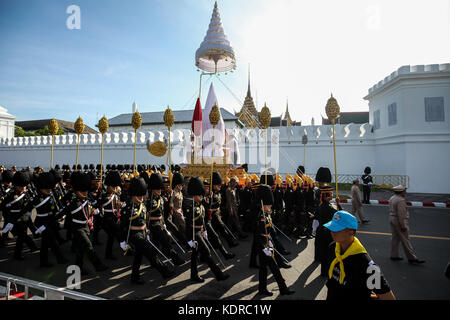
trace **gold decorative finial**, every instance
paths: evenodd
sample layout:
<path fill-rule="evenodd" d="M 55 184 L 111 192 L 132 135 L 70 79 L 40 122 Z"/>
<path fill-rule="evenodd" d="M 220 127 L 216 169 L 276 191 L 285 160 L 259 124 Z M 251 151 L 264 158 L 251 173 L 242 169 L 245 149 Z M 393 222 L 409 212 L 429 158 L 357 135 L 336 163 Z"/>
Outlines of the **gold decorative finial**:
<path fill-rule="evenodd" d="M 260 124 L 261 123 L 264 129 L 268 129 L 266 128 L 270 125 L 271 119 L 271 114 L 269 109 L 266 105 L 266 102 L 259 115 Z"/>
<path fill-rule="evenodd" d="M 133 114 L 132 119 L 132 126 L 135 130 L 139 129 L 142 124 L 142 117 L 138 111 L 137 111 Z"/>
<path fill-rule="evenodd" d="M 82 134 L 85 128 L 85 126 L 83 121 L 81 117 L 79 116 L 74 125 L 75 132 L 79 135 Z"/>
<path fill-rule="evenodd" d="M 166 152 L 167 148 L 165 143 L 160 141 L 159 141 L 147 146 L 147 150 L 153 155 L 157 157 L 162 157 Z"/>
<path fill-rule="evenodd" d="M 173 112 L 168 105 L 167 108 L 164 114 L 164 123 L 169 129 L 173 126 L 174 122 L 174 116 Z"/>
<path fill-rule="evenodd" d="M 58 123 L 54 118 L 52 119 L 51 119 L 49 124 L 48 127 L 49 131 L 52 136 L 57 134 L 59 128 Z"/>
<path fill-rule="evenodd" d="M 104 115 L 99 121 L 98 125 L 99 131 L 100 131 L 102 135 L 106 133 L 109 127 L 109 123 L 106 117 Z"/>
<path fill-rule="evenodd" d="M 332 94 L 331 93 L 331 97 L 328 100 L 326 106 L 326 112 L 327 116 L 330 121 L 334 121 L 338 116 L 340 111 L 340 108 L 338 104 L 336 99 L 334 98 Z"/>
<path fill-rule="evenodd" d="M 216 103 L 211 110 L 209 117 L 210 121 L 213 126 L 217 125 L 220 120 L 220 111 Z"/>

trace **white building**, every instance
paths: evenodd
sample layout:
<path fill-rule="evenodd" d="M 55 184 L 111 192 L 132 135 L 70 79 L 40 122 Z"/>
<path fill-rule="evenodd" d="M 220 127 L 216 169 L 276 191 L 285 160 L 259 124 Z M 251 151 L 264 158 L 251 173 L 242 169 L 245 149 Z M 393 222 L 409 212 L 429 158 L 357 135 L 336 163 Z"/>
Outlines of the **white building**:
<path fill-rule="evenodd" d="M 15 116 L 12 115 L 6 112 L 8 110 L 0 106 L 0 138 L 12 138 L 14 137 L 15 121 Z"/>
<path fill-rule="evenodd" d="M 431 65 L 403 66 L 398 69 L 369 89 L 368 95 L 363 98 L 369 101 L 369 122 L 373 127 L 374 151 L 376 170 L 389 174 L 408 175 L 414 190 L 419 189 L 425 192 L 450 193 L 450 168 L 448 164 L 450 156 L 450 64 Z"/>

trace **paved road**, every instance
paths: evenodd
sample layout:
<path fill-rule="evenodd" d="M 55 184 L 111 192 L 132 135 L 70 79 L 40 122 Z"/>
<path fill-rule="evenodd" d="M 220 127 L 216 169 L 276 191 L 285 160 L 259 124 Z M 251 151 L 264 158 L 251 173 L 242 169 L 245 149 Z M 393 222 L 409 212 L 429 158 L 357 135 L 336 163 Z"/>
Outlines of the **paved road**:
<path fill-rule="evenodd" d="M 248 268 L 251 239 L 250 236 L 232 251 L 237 254 L 237 258 L 226 261 L 227 271 L 231 276 L 227 281 L 217 282 L 204 264 L 199 265 L 200 275 L 206 278 L 205 283 L 195 284 L 190 281 L 189 261 L 177 268 L 177 276 L 166 281 L 144 261 L 141 268 L 143 277 L 147 283 L 142 286 L 130 285 L 129 280 L 131 269 L 132 257 L 120 257 L 119 261 L 107 261 L 110 270 L 96 274 L 89 262 L 85 263 L 92 271 L 90 275 L 82 278 L 81 292 L 92 294 L 111 299 L 240 299 L 248 300 L 271 299 L 325 299 L 326 295 L 325 278 L 319 276 L 320 266 L 313 261 L 314 249 L 314 239 L 298 239 L 295 244 L 284 241 L 287 247 L 292 253 L 288 258 L 292 261 L 293 269 L 282 269 L 282 273 L 290 287 L 296 290 L 295 294 L 287 297 L 279 295 L 277 284 L 270 274 L 268 288 L 275 293 L 272 297 L 262 297 L 257 294 L 258 276 L 257 269 Z M 388 222 L 388 211 L 386 206 L 364 205 L 364 211 L 371 223 L 361 226 L 357 236 L 366 248 L 375 262 L 379 265 L 398 299 L 450 299 L 450 280 L 445 278 L 443 274 L 445 267 L 450 260 L 450 210 L 434 208 L 409 208 L 411 234 L 425 237 L 412 237 L 412 244 L 418 256 L 427 261 L 424 265 L 417 266 L 408 264 L 406 260 L 394 262 L 389 259 L 390 251 L 390 235 L 383 235 L 390 232 Z M 66 286 L 66 266 L 57 266 L 50 269 L 39 268 L 39 254 L 25 251 L 26 260 L 21 262 L 11 260 L 14 244 L 12 240 L 6 248 L 0 249 L 0 271 L 60 286 Z M 69 251 L 69 244 L 64 244 L 63 249 L 73 262 L 74 257 Z M 104 245 L 95 247 L 102 257 L 104 250 Z M 105 234 L 101 232 L 101 241 L 105 243 Z M 117 256 L 121 251 L 116 243 Z M 344 209 L 351 208 L 344 204 Z"/>

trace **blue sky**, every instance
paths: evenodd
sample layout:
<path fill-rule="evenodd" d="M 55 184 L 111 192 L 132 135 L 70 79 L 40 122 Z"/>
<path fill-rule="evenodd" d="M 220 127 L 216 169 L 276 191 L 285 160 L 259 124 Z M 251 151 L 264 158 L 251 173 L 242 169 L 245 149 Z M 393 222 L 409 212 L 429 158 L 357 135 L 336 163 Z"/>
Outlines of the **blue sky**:
<path fill-rule="evenodd" d="M 104 114 L 109 118 L 131 110 L 132 102 L 136 100 L 140 112 L 164 110 L 168 104 L 175 109 L 193 109 L 200 76 L 194 65 L 195 52 L 205 36 L 214 4 L 214 0 L 69 0 L 0 0 L 0 104 L 19 121 L 54 117 L 74 122 L 79 115 L 92 128 Z M 218 1 L 225 32 L 236 52 L 237 68 L 235 73 L 220 77 L 241 101 L 246 95 L 248 63 L 252 71 L 252 94 L 260 109 L 266 101 L 274 117 L 284 112 L 288 97 L 291 117 L 308 125 L 313 116 L 318 124 L 331 91 L 338 100 L 342 111 L 368 110 L 367 102 L 362 99 L 369 88 L 402 65 L 450 63 L 450 6 L 448 0 L 418 1 L 350 0 L 343 1 L 246 0 L 224 0 Z M 214 81 L 219 104 L 232 112 L 240 109 L 240 104 L 218 80 Z M 81 30 L 68 30 L 66 8 L 73 3 L 81 8 Z M 206 99 L 207 87 L 202 93 L 202 105 Z"/>

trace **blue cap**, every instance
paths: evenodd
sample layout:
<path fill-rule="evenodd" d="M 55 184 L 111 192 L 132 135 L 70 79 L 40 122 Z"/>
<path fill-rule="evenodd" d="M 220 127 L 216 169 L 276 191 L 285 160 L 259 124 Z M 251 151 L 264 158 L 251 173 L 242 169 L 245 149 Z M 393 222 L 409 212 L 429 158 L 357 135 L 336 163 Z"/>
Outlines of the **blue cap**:
<path fill-rule="evenodd" d="M 332 220 L 325 224 L 324 225 L 325 227 L 334 232 L 337 232 L 343 230 L 347 228 L 356 230 L 358 228 L 358 224 L 357 220 L 353 215 L 346 211 L 342 210 L 336 212 L 333 217 Z"/>

